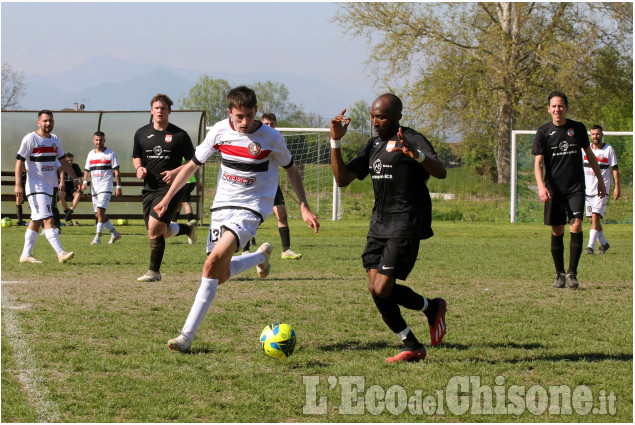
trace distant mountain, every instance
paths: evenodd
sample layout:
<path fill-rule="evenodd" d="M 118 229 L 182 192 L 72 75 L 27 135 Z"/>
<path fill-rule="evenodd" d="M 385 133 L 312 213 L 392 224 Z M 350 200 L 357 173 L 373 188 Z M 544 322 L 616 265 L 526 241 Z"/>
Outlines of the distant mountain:
<path fill-rule="evenodd" d="M 155 63 L 138 64 L 109 57 L 100 56 L 92 58 L 66 71 L 49 75 L 25 74 L 26 94 L 21 103 L 22 109 L 35 110 L 47 108 L 56 110 L 73 107 L 73 103 L 85 104 L 87 110 L 142 110 L 149 109 L 148 101 L 158 92 L 166 93 L 176 102 L 206 73 L 213 77 L 226 79 L 231 85 L 246 84 L 269 80 L 285 84 L 290 93 L 290 100 L 299 105 L 307 112 L 312 112 L 328 117 L 333 116 L 345 107 L 349 107 L 358 100 L 364 99 L 369 102 L 375 97 L 373 87 L 364 87 L 364 81 L 348 81 L 339 79 L 332 83 L 314 77 L 279 73 L 243 74 L 222 72 L 187 70 Z"/>

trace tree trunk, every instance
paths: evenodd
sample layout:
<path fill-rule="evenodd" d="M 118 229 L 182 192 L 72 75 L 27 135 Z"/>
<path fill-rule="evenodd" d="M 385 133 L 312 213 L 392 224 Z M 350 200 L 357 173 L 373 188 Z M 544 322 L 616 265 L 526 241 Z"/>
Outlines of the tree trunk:
<path fill-rule="evenodd" d="M 498 183 L 509 183 L 510 179 L 510 146 L 512 110 L 513 110 L 511 100 L 508 94 L 502 96 L 502 103 L 500 104 L 498 128 L 496 140 L 496 149 L 495 156 L 497 167 Z"/>

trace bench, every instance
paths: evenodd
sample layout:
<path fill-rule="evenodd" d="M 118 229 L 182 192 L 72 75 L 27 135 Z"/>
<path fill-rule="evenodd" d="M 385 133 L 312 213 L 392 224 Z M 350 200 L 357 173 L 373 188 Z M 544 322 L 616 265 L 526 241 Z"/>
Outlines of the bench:
<path fill-rule="evenodd" d="M 142 208 L 141 203 L 143 198 L 141 194 L 145 181 L 137 179 L 135 172 L 120 172 L 120 179 L 123 193 L 121 197 L 112 196 L 107 213 L 111 219 L 143 219 Z M 15 205 L 15 196 L 13 192 L 15 184 L 15 171 L 1 171 L 1 184 L 2 189 L 1 198 L 1 202 L 10 202 Z M 95 215 L 92 211 L 92 196 L 88 187 L 81 197 L 76 211 L 73 215 L 73 219 L 94 219 Z M 201 197 L 196 189 L 190 197 L 193 207 L 193 211 L 196 219 L 200 222 L 201 202 Z M 11 209 L 2 207 L 2 217 L 16 218 L 15 206 Z M 111 206 L 115 208 L 118 203 L 124 203 L 139 204 L 132 206 L 120 205 L 127 212 L 115 211 L 118 209 L 114 208 L 111 214 Z M 89 213 L 86 212 L 86 202 L 89 207 Z M 26 208 L 28 211 L 28 202 L 25 201 Z M 58 207 L 61 211 L 61 207 L 58 199 Z M 26 210 L 24 216 L 29 217 Z M 135 211 L 133 214 L 129 211 Z M 88 186 L 92 183 L 89 181 Z"/>

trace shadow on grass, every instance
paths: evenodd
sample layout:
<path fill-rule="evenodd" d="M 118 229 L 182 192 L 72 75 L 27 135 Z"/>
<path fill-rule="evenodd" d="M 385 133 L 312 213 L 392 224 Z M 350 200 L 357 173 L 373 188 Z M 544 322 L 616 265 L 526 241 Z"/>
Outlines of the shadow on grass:
<path fill-rule="evenodd" d="M 325 351 L 356 350 L 373 350 L 384 349 L 390 347 L 398 347 L 393 344 L 389 344 L 385 342 L 381 341 L 368 342 L 350 341 L 340 342 L 329 344 L 319 345 L 316 347 L 320 350 Z"/>
<path fill-rule="evenodd" d="M 623 354 L 611 355 L 604 353 L 583 353 L 580 354 L 546 355 L 526 358 L 514 359 L 497 359 L 497 360 L 478 358 L 473 358 L 474 362 L 479 363 L 498 364 L 502 363 L 513 364 L 528 362 L 543 361 L 556 362 L 560 361 L 581 362 L 593 362 L 610 361 L 633 362 L 633 354 Z"/>

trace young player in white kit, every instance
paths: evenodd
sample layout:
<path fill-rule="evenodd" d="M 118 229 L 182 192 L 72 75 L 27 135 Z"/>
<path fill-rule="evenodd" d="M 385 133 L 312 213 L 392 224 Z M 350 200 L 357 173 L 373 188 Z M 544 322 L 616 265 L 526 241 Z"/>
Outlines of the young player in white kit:
<path fill-rule="evenodd" d="M 119 164 L 117 155 L 109 148 L 105 148 L 105 134 L 100 131 L 94 132 L 93 142 L 96 148 L 89 152 L 86 161 L 84 175 L 84 182 L 81 189 L 83 192 L 87 186 L 89 176 L 91 180 L 91 191 L 93 203 L 93 208 L 97 219 L 96 230 L 96 235 L 90 245 L 100 244 L 103 230 L 105 228 L 111 233 L 111 237 L 108 243 L 111 244 L 121 238 L 120 234 L 114 227 L 106 215 L 106 210 L 111 198 L 113 189 L 113 178 L 116 182 L 115 196 L 120 197 L 122 194 L 119 171 Z"/>
<path fill-rule="evenodd" d="M 586 216 L 590 218 L 591 222 L 591 226 L 589 242 L 586 250 L 586 254 L 594 254 L 595 243 L 599 241 L 599 253 L 603 255 L 610 246 L 604 235 L 601 223 L 601 219 L 605 217 L 608 197 L 602 197 L 598 196 L 598 179 L 590 165 L 586 154 L 583 154 L 583 161 L 585 173 L 585 179 L 586 193 L 585 204 Z M 603 179 L 607 194 L 610 187 L 611 175 L 612 170 L 615 187 L 612 199 L 616 200 L 620 197 L 619 174 L 617 160 L 614 148 L 603 143 L 603 128 L 598 125 L 593 125 L 590 132 L 591 144 L 591 148 L 597 160 Z"/>
<path fill-rule="evenodd" d="M 16 182 L 14 192 L 17 200 L 22 200 L 26 194 L 31 210 L 31 220 L 25 234 L 25 242 L 20 259 L 21 263 L 42 263 L 31 255 L 36 243 L 40 228 L 43 224 L 45 237 L 57 253 L 59 262 L 64 263 L 74 256 L 74 252 L 64 252 L 54 228 L 53 220 L 52 201 L 55 189 L 58 185 L 58 166 L 72 177 L 76 190 L 79 186 L 79 181 L 68 161 L 65 157 L 59 138 L 51 133 L 54 126 L 54 120 L 53 113 L 49 110 L 43 110 L 38 113 L 38 130 L 28 134 L 23 139 L 16 157 L 15 176 Z M 26 170 L 26 184 L 24 190 L 21 184 L 21 176 L 24 166 Z"/>
<path fill-rule="evenodd" d="M 214 153 L 221 151 L 222 162 L 217 181 L 217 190 L 211 210 L 211 220 L 207 248 L 208 256 L 204 265 L 200 287 L 180 335 L 168 341 L 168 348 L 181 352 L 189 351 L 194 335 L 215 297 L 218 285 L 223 283 L 231 277 L 256 266 L 260 277 L 265 278 L 270 272 L 269 258 L 273 247 L 265 242 L 255 253 L 238 256 L 232 256 L 256 235 L 258 226 L 271 214 L 278 183 L 278 166 L 284 167 L 300 203 L 303 220 L 317 233 L 319 228 L 317 217 L 310 211 L 301 178 L 293 163 L 293 159 L 282 136 L 278 131 L 255 120 L 257 109 L 257 99 L 254 91 L 244 86 L 233 88 L 227 95 L 229 119 L 216 123 L 196 150 L 193 159 L 184 165 L 165 196 L 154 209 L 159 217 L 166 211 L 170 200 L 202 164 Z"/>

